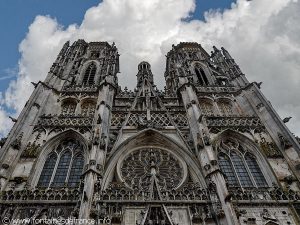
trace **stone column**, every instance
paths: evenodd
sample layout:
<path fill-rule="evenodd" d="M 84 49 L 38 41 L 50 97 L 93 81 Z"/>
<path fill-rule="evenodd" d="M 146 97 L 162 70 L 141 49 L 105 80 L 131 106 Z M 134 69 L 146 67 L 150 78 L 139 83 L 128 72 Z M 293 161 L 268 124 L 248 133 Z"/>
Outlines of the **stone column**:
<path fill-rule="evenodd" d="M 208 129 L 203 123 L 202 118 L 202 114 L 199 105 L 198 99 L 196 93 L 193 86 L 188 84 L 184 84 L 180 90 L 183 101 L 186 108 L 188 120 L 189 120 L 191 133 L 194 140 L 196 151 L 197 156 L 199 160 L 204 175 L 206 180 L 210 180 L 216 184 L 216 190 L 221 202 L 222 208 L 224 211 L 226 219 L 228 225 L 234 225 L 239 223 L 232 205 L 229 201 L 228 196 L 229 195 L 224 178 L 218 167 L 217 163 L 217 159 L 209 140 Z"/>
<path fill-rule="evenodd" d="M 114 96 L 115 92 L 115 88 L 112 84 L 108 83 L 103 83 L 100 87 L 97 104 L 97 109 L 95 114 L 94 125 L 94 131 L 91 150 L 90 151 L 90 160 L 87 166 L 84 176 L 84 184 L 83 195 L 81 201 L 81 205 L 79 215 L 79 219 L 89 219 L 93 200 L 94 190 L 94 185 L 97 181 L 98 177 L 102 177 L 103 169 L 105 165 L 106 150 L 109 132 L 110 114 Z"/>

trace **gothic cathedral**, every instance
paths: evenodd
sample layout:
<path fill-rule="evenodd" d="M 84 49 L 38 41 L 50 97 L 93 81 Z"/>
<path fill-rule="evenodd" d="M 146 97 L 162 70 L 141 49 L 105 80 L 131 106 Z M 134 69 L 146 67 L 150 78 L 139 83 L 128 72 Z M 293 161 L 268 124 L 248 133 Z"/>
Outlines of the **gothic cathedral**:
<path fill-rule="evenodd" d="M 156 225 L 293 225 L 300 224 L 300 152 L 299 139 L 292 134 L 285 125 L 288 118 L 282 121 L 260 89 L 260 83 L 250 83 L 227 50 L 214 47 L 210 55 L 199 44 L 186 42 L 173 46 L 166 56 L 166 69 L 164 75 L 166 85 L 164 90 L 157 90 L 149 62 L 141 62 L 137 67 L 137 84 L 134 90 L 123 89 L 118 85 L 119 57 L 117 46 L 104 42 L 87 42 L 79 40 L 70 45 L 68 41 L 63 47 L 44 81 L 33 83 L 35 89 L 7 137 L 1 141 L 0 158 L 0 210 L 1 224 L 14 224 L 17 219 L 30 219 L 30 224 L 35 224 L 34 220 L 44 220 L 43 224 L 48 224 L 45 219 L 74 219 L 69 224 Z M 52 224 L 66 224 L 60 221 Z"/>

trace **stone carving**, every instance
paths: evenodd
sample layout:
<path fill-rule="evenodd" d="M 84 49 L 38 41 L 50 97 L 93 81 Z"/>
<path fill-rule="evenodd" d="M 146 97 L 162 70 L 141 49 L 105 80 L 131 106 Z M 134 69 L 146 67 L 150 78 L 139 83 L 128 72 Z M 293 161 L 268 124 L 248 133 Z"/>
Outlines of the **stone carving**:
<path fill-rule="evenodd" d="M 222 117 L 212 116 L 214 117 L 208 116 L 210 117 L 206 117 L 206 121 L 207 125 L 213 133 L 217 133 L 225 129 L 229 129 L 237 130 L 243 132 L 248 129 L 254 129 L 258 131 L 264 129 L 264 127 L 258 117 Z"/>
<path fill-rule="evenodd" d="M 102 191 L 99 191 L 99 188 L 94 187 L 97 191 L 94 196 L 94 201 L 110 200 L 125 201 L 131 200 L 132 201 L 146 201 L 151 199 L 150 190 L 143 190 L 136 187 L 132 189 L 128 188 L 124 184 L 116 183 L 111 183 L 108 188 Z M 207 190 L 202 188 L 199 184 L 190 182 L 189 182 L 179 189 L 175 190 L 174 189 L 164 190 L 163 189 L 160 191 L 161 195 L 161 201 L 176 201 L 180 200 L 193 201 L 201 200 L 205 201 L 209 201 L 210 197 Z M 213 190 L 210 191 L 213 192 Z"/>
<path fill-rule="evenodd" d="M 123 112 L 112 112 L 111 122 L 111 126 L 115 126 L 120 127 L 123 123 L 125 120 L 126 114 Z"/>
<path fill-rule="evenodd" d="M 7 191 L 3 191 L 1 194 L 1 200 L 4 201 L 14 201 L 16 202 L 21 201 L 40 200 L 52 200 L 59 201 L 68 200 L 75 201 L 80 199 L 81 192 L 80 187 L 79 188 L 73 189 L 66 188 L 54 189 L 43 189 L 39 188 L 33 189 L 30 190 L 26 188 L 21 191 L 15 191 L 11 190 Z"/>
<path fill-rule="evenodd" d="M 36 144 L 35 142 L 31 143 L 29 141 L 29 143 L 24 151 L 22 152 L 21 157 L 22 158 L 37 158 L 38 154 L 39 156 L 40 150 L 40 144 Z"/>
<path fill-rule="evenodd" d="M 11 144 L 12 147 L 17 150 L 20 150 L 21 146 L 21 142 L 23 135 L 23 133 L 21 133 Z"/>
<path fill-rule="evenodd" d="M 278 157 L 282 158 L 283 156 L 279 149 L 277 147 L 273 142 L 267 142 L 265 138 L 263 137 L 261 137 L 260 147 L 267 157 L 273 158 L 277 158 Z"/>
<path fill-rule="evenodd" d="M 64 92 L 96 92 L 98 89 L 98 87 L 94 85 L 89 86 L 75 85 L 67 85 L 69 86 L 64 86 L 63 89 Z"/>
<path fill-rule="evenodd" d="M 282 135 L 283 134 L 278 133 L 278 138 L 279 136 L 280 143 L 283 149 L 287 149 L 291 147 L 292 147 L 292 145 L 289 140 Z"/>
<path fill-rule="evenodd" d="M 277 202 L 283 202 L 287 200 L 294 201 L 298 201 L 300 198 L 300 192 L 293 191 L 293 190 L 289 188 L 286 190 L 284 190 L 279 187 L 273 187 L 271 188 L 248 188 L 243 190 L 240 188 L 230 188 L 229 191 L 231 195 L 233 202 L 239 202 L 240 200 L 247 201 L 260 200 L 258 201 L 268 200 L 266 201 L 274 200 Z"/>
<path fill-rule="evenodd" d="M 121 167 L 121 175 L 128 187 L 134 188 L 137 187 L 142 190 L 146 191 L 149 186 L 151 175 L 155 169 L 158 181 L 158 185 L 163 189 L 172 189 L 177 188 L 182 181 L 183 177 L 183 165 L 170 153 L 164 150 L 158 149 L 148 148 L 150 149 L 141 149 L 134 152 L 127 156 L 124 160 Z"/>
<path fill-rule="evenodd" d="M 42 116 L 37 125 L 37 126 L 48 127 L 91 127 L 93 122 L 93 118 L 89 117 L 81 116 L 56 116 L 58 115 L 53 116 L 49 115 L 51 116 Z"/>

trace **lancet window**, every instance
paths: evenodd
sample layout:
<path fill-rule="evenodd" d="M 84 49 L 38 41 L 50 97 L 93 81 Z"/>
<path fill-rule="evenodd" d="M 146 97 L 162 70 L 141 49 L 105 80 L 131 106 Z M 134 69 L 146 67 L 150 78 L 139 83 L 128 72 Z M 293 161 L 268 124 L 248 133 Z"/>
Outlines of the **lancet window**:
<path fill-rule="evenodd" d="M 83 78 L 83 85 L 86 86 L 92 86 L 94 83 L 95 76 L 97 68 L 95 64 L 93 63 L 89 65 L 86 70 Z"/>
<path fill-rule="evenodd" d="M 209 82 L 207 77 L 204 71 L 201 67 L 197 67 L 196 69 L 195 67 L 195 72 L 197 76 L 198 82 L 199 84 L 203 86 L 204 84 L 205 86 L 209 85 Z"/>
<path fill-rule="evenodd" d="M 81 144 L 77 141 L 73 139 L 66 139 L 59 144 L 57 148 L 56 148 L 48 155 L 44 164 L 43 169 L 39 178 L 38 185 L 40 187 L 62 187 L 66 186 L 71 187 L 75 187 L 79 184 L 81 175 L 83 170 L 84 163 L 83 148 Z"/>

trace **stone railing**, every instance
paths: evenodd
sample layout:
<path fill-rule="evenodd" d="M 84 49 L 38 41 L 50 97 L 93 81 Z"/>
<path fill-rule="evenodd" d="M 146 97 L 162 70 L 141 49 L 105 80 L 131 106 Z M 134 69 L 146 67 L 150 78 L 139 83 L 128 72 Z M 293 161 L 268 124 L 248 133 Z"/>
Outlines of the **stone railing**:
<path fill-rule="evenodd" d="M 232 188 L 231 187 L 229 191 L 232 197 L 232 200 L 237 202 L 242 201 L 249 201 L 253 202 L 258 201 L 258 202 L 265 201 L 270 202 L 277 201 L 275 202 L 290 201 L 294 202 L 300 200 L 300 192 L 296 192 L 290 189 L 286 190 L 282 190 L 281 188 L 277 187 L 273 187 L 271 188 L 254 188 L 248 189 Z"/>
<path fill-rule="evenodd" d="M 132 190 L 126 187 L 122 184 L 118 185 L 114 184 L 109 186 L 106 190 L 102 191 L 96 191 L 94 197 L 94 201 L 134 201 L 151 201 L 152 197 L 151 196 L 150 191 L 145 191 L 138 189 Z M 197 185 L 193 184 L 191 185 L 187 185 L 179 190 L 160 190 L 160 195 L 161 199 L 158 201 L 168 201 L 172 202 L 177 201 L 195 201 L 210 202 L 210 198 L 209 195 L 208 190 L 204 189 Z"/>
<path fill-rule="evenodd" d="M 12 202 L 17 202 L 24 201 L 22 202 L 35 201 L 44 201 L 42 200 L 51 201 L 75 201 L 80 200 L 81 192 L 79 188 L 67 188 L 51 189 L 53 188 L 42 189 L 36 188 L 38 189 L 26 189 L 19 191 L 12 191 L 14 190 L 5 191 L 1 192 L 1 194 L 0 201 L 5 202 L 7 201 Z"/>
<path fill-rule="evenodd" d="M 69 86 L 64 86 L 62 90 L 64 92 L 96 92 L 98 88 L 98 87 L 94 85 L 90 86 L 80 86 L 73 85 Z"/>
<path fill-rule="evenodd" d="M 207 92 L 205 93 L 210 92 L 219 93 L 228 92 L 233 93 L 238 91 L 239 89 L 239 88 L 232 86 L 223 86 L 225 87 L 219 86 L 205 86 L 201 87 L 197 87 L 197 92 Z"/>
<path fill-rule="evenodd" d="M 220 130 L 230 128 L 237 130 L 241 130 L 249 128 L 254 129 L 258 128 L 260 129 L 264 128 L 259 118 L 257 117 L 235 117 L 237 116 L 229 117 L 223 117 L 211 116 L 207 116 L 206 119 L 207 126 L 213 130 L 219 131 Z"/>
<path fill-rule="evenodd" d="M 92 126 L 93 122 L 93 118 L 91 117 L 82 116 L 64 115 L 51 115 L 49 116 L 41 116 L 40 120 L 38 122 L 37 126 L 50 127 L 88 127 Z"/>

